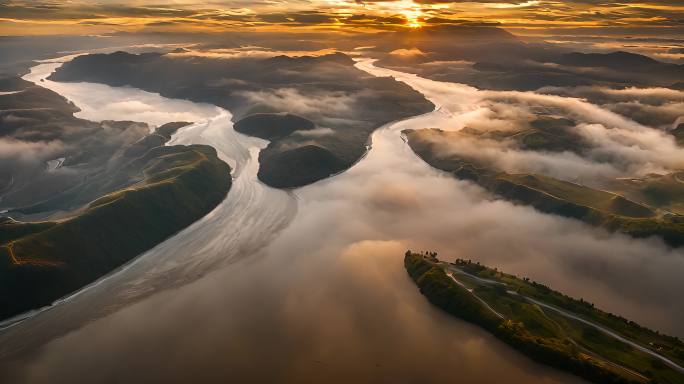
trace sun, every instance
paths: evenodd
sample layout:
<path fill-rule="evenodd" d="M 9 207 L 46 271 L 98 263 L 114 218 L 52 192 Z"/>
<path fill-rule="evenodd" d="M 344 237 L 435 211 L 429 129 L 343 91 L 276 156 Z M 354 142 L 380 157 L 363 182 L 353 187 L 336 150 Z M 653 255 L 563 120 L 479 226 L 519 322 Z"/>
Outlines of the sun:
<path fill-rule="evenodd" d="M 410 0 L 403 0 L 392 4 L 395 4 L 394 8 L 399 10 L 399 13 L 405 17 L 406 21 L 406 26 L 413 28 L 419 28 L 423 26 L 423 24 L 421 20 L 423 16 L 423 13 L 420 6 Z"/>
<path fill-rule="evenodd" d="M 419 28 L 423 26 L 422 22 L 419 20 L 423 13 L 419 9 L 415 8 L 409 8 L 411 9 L 406 9 L 402 11 L 402 13 L 406 19 L 406 25 L 411 28 Z"/>
<path fill-rule="evenodd" d="M 406 25 L 411 28 L 418 28 L 422 27 L 422 24 L 418 21 L 411 21 Z"/>

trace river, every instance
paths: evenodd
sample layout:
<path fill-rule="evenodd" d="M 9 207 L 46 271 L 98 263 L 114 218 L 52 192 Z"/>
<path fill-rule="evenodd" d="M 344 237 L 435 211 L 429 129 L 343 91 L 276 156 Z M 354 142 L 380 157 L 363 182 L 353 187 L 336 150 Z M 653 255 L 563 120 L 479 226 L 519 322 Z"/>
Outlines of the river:
<path fill-rule="evenodd" d="M 37 65 L 25 78 L 60 93 L 82 109 L 76 116 L 92 120 L 135 120 L 157 125 L 172 121 L 195 121 L 175 134 L 170 144 L 209 143 L 234 169 L 234 185 L 223 203 L 202 219 L 110 275 L 52 307 L 4 329 L 0 334 L 0 377 L 15 383 L 128 382 L 212 382 L 229 380 L 259 382 L 440 382 L 499 383 L 573 383 L 581 380 L 531 362 L 478 328 L 447 316 L 427 303 L 402 268 L 405 249 L 438 250 L 442 258 L 467 257 L 529 276 L 624 314 L 640 314 L 638 319 L 665 329 L 676 329 L 683 315 L 670 290 L 684 288 L 676 277 L 684 271 L 683 256 L 656 241 L 639 241 L 598 231 L 580 223 L 545 215 L 495 199 L 479 188 L 433 169 L 414 155 L 402 139 L 401 130 L 445 125 L 470 106 L 470 99 L 463 98 L 458 106 L 441 106 L 434 112 L 386 125 L 374 133 L 370 153 L 347 172 L 290 192 L 268 188 L 256 180 L 258 150 L 267 142 L 233 132 L 230 112 L 210 105 L 168 99 L 140 90 L 85 83 L 55 83 L 44 79 L 61 63 L 57 61 Z M 400 75 L 361 60 L 359 68 L 377 75 Z M 624 279 L 638 269 L 644 282 L 637 293 Z M 405 81 L 418 90 L 423 79 L 407 75 Z M 430 100 L 454 95 L 433 95 L 423 91 Z"/>

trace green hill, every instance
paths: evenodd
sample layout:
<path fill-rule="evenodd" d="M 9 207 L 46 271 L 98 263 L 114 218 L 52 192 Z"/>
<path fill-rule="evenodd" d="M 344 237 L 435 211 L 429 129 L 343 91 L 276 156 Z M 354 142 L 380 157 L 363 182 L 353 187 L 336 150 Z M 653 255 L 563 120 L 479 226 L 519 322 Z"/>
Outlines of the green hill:
<path fill-rule="evenodd" d="M 684 171 L 680 171 L 662 175 L 658 174 L 653 174 L 638 178 L 622 178 L 612 181 L 609 186 L 611 190 L 616 191 L 633 200 L 679 215 L 684 215 Z"/>
<path fill-rule="evenodd" d="M 0 95 L 0 138 L 40 149 L 28 154 L 8 156 L 0 163 L 0 297 L 0 318 L 7 318 L 25 311 L 47 305 L 59 298 L 82 287 L 153 247 L 206 214 L 222 201 L 231 186 L 230 168 L 218 158 L 214 149 L 207 146 L 163 146 L 176 131 L 191 123 L 171 122 L 158 127 L 152 132 L 147 124 L 129 121 L 110 121 L 94 122 L 77 118 L 73 114 L 79 109 L 57 93 L 17 78 L 10 78 L 0 82 L 20 92 Z"/>
<path fill-rule="evenodd" d="M 193 146 L 156 147 L 150 150 L 142 157 L 136 160 L 143 169 L 144 180 L 93 201 L 80 215 L 58 222 L 37 224 L 12 222 L 8 220 L 0 224 L 14 228 L 11 235 L 4 231 L 3 245 L 0 249 L 0 318 L 6 318 L 28 310 L 43 306 L 91 282 L 149 249 L 208 213 L 225 197 L 231 185 L 230 167 L 218 158 L 213 147 Z"/>
<path fill-rule="evenodd" d="M 315 129 L 315 124 L 308 119 L 289 113 L 256 113 L 241 119 L 234 124 L 234 129 L 239 132 L 244 134 L 261 138 L 267 140 L 274 140 L 281 139 L 297 131 L 305 131 Z"/>
<path fill-rule="evenodd" d="M 525 355 L 538 362 L 568 371 L 595 383 L 681 383 L 684 378 L 684 344 L 678 338 L 660 334 L 621 317 L 595 308 L 593 304 L 566 296 L 541 284 L 511 275 L 465 260 L 448 263 L 439 261 L 434 254 L 418 254 L 407 251 L 404 260 L 405 268 L 424 296 L 432 303 L 452 315 L 480 326 Z"/>
<path fill-rule="evenodd" d="M 305 185 L 330 176 L 335 173 L 340 172 L 347 168 L 347 164 L 337 157 L 329 149 L 315 145 L 306 145 L 288 151 L 271 153 L 267 151 L 262 151 L 259 156 L 260 166 L 258 173 L 259 179 L 267 181 L 269 185 L 278 188 L 286 188 L 291 187 L 292 180 L 297 181 L 297 185 Z"/>
<path fill-rule="evenodd" d="M 637 237 L 659 236 L 667 243 L 673 246 L 684 246 L 684 216 L 676 213 L 679 206 L 684 203 L 684 197 L 677 174 L 673 174 L 669 177 L 655 178 L 649 182 L 614 182 L 616 192 L 604 191 L 538 174 L 511 174 L 493 169 L 455 155 L 446 155 L 444 151 L 440 151 L 435 143 L 449 139 L 450 133 L 432 129 L 403 131 L 412 150 L 427 163 L 436 168 L 451 173 L 458 178 L 475 182 L 491 192 L 508 200 L 531 206 L 542 212 L 573 218 L 614 231 L 618 231 Z M 672 207 L 674 211 L 663 215 L 660 209 Z"/>

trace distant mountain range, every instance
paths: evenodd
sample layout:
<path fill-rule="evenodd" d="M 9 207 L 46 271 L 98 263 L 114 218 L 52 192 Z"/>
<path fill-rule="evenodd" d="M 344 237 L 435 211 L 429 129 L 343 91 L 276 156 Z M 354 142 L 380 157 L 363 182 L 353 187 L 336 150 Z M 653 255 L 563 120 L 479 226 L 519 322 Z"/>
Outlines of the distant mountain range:
<path fill-rule="evenodd" d="M 452 26 L 422 28 L 421 30 L 400 32 L 371 51 L 380 58 L 379 65 L 392 67 L 442 81 L 450 81 L 469 84 L 481 88 L 503 90 L 534 90 L 546 86 L 602 85 L 613 86 L 671 86 L 684 77 L 684 65 L 680 65 L 661 62 L 643 55 L 621 51 L 606 53 L 589 53 L 571 52 L 553 44 L 538 42 L 534 43 L 526 42 L 504 30 L 493 26 L 452 25 Z M 420 54 L 408 55 L 392 54 L 398 48 L 419 50 Z M 459 61 L 470 61 L 470 65 L 454 70 L 453 65 Z"/>

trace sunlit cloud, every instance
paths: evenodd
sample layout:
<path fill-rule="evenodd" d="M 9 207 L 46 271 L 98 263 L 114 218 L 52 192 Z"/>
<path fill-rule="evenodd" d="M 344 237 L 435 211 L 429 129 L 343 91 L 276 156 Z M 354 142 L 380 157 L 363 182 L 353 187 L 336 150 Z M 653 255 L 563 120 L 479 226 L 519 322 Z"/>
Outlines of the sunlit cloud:
<path fill-rule="evenodd" d="M 55 33 L 81 33 L 88 31 L 99 33 L 126 31 L 203 31 L 210 32 L 233 31 L 237 28 L 274 31 L 292 27 L 313 30 L 347 29 L 351 31 L 366 31 L 414 28 L 444 24 L 469 22 L 474 23 L 495 23 L 518 33 L 539 33 L 545 29 L 564 30 L 570 31 L 594 28 L 623 32 L 645 30 L 662 35 L 682 35 L 681 15 L 684 6 L 668 1 L 647 1 L 636 3 L 612 3 L 601 1 L 576 0 L 567 2 L 540 0 L 517 1 L 403 0 L 276 0 L 174 1 L 161 3 L 155 0 L 116 0 L 97 4 L 81 0 L 58 2 L 48 0 L 28 1 L 10 1 L 0 2 L 0 35 Z"/>

